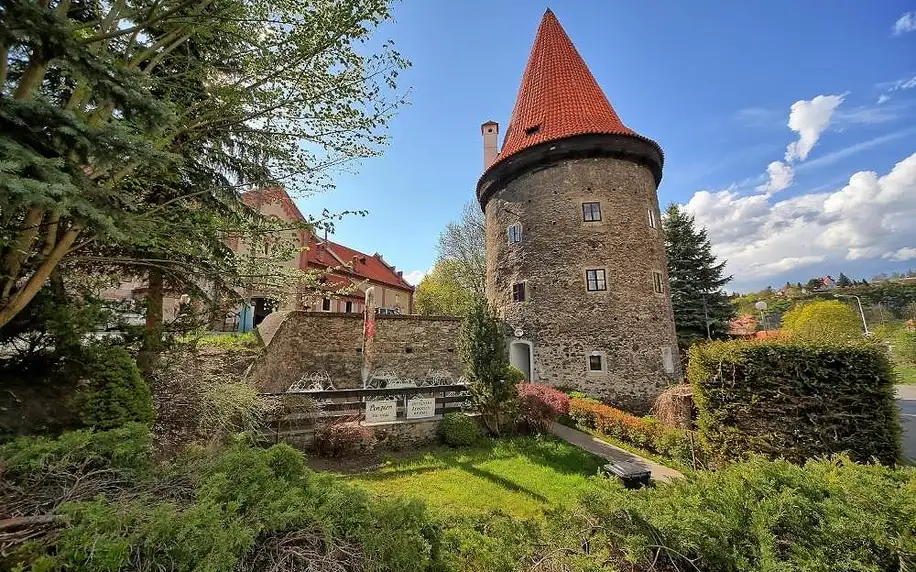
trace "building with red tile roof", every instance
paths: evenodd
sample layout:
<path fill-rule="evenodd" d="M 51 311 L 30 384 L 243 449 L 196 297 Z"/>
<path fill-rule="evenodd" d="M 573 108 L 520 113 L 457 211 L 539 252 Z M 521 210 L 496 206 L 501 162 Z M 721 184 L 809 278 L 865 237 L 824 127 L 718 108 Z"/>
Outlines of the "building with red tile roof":
<path fill-rule="evenodd" d="M 645 412 L 664 387 L 679 380 L 680 371 L 657 194 L 664 160 L 660 146 L 624 124 L 552 11 L 548 10 L 542 18 L 525 68 L 501 149 L 497 145 L 499 126 L 494 120 L 481 124 L 485 166 L 477 186 L 477 196 L 486 218 L 487 298 L 509 325 L 509 359 L 532 381 L 578 389 L 637 412 Z"/>
<path fill-rule="evenodd" d="M 325 293 L 312 291 L 302 292 L 282 309 L 302 309 L 316 311 L 358 313 L 363 311 L 366 289 L 375 286 L 378 311 L 385 313 L 412 314 L 414 288 L 404 280 L 403 273 L 385 261 L 381 254 L 367 254 L 319 236 L 304 228 L 285 230 L 288 239 L 299 245 L 299 252 L 287 265 L 300 270 L 320 273 L 318 280 Z M 307 221 L 285 190 L 277 187 L 245 192 L 242 196 L 243 202 L 266 216 L 299 224 Z M 243 331 L 257 324 L 268 313 L 276 308 L 265 293 L 253 291 L 245 293 L 252 311 L 249 316 L 243 308 L 240 324 Z M 243 251 L 247 247 L 237 239 L 229 239 L 229 247 L 236 251 Z"/>

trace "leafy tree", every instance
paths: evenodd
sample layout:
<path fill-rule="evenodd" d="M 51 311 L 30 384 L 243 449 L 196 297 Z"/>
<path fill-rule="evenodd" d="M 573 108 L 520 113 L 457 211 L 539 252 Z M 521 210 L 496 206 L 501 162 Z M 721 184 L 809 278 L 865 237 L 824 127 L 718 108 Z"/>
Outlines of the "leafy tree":
<path fill-rule="evenodd" d="M 471 304 L 470 311 L 466 316 L 458 337 L 458 348 L 465 367 L 465 376 L 468 381 L 472 400 L 485 425 L 490 433 L 498 436 L 506 429 L 515 425 L 514 414 L 518 397 L 515 382 L 507 375 L 508 363 L 505 324 L 497 316 L 484 298 L 476 297 Z"/>
<path fill-rule="evenodd" d="M 7 323 L 31 301 L 59 264 L 79 253 L 98 248 L 109 258 L 113 247 L 155 254 L 163 236 L 205 236 L 205 245 L 215 245 L 227 210 L 210 211 L 217 200 L 230 210 L 238 207 L 238 189 L 280 181 L 297 193 L 329 187 L 328 169 L 356 158 L 377 154 L 386 138 L 379 132 L 402 100 L 387 97 L 406 61 L 386 43 L 376 55 L 357 48 L 389 14 L 387 0 L 314 0 L 305 3 L 282 0 L 123 0 L 107 3 L 61 0 L 12 0 L 4 2 L 0 28 L 0 156 L 4 157 L 0 187 L 0 327 Z M 202 269 L 188 262 L 172 275 L 212 280 L 220 274 L 208 267 L 221 259 L 211 250 Z M 157 262 L 181 259 L 179 248 L 173 258 L 143 257 Z M 188 224 L 194 231 L 180 234 Z"/>
<path fill-rule="evenodd" d="M 469 312 L 473 301 L 473 294 L 461 284 L 461 264 L 454 260 L 442 260 L 437 262 L 432 271 L 424 277 L 417 287 L 415 295 L 415 302 L 417 313 L 425 315 L 440 315 L 463 316 Z"/>
<path fill-rule="evenodd" d="M 847 305 L 837 300 L 820 300 L 797 305 L 782 316 L 782 327 L 794 338 L 812 341 L 846 341 L 859 338 L 863 335 L 861 320 L 857 313 Z"/>
<path fill-rule="evenodd" d="M 682 345 L 689 345 L 696 340 L 708 337 L 715 338 L 722 337 L 727 333 L 729 320 L 735 316 L 735 308 L 722 289 L 733 277 L 724 275 L 725 262 L 717 263 L 705 229 L 696 229 L 694 218 L 675 204 L 671 204 L 666 211 L 663 220 L 671 295 L 678 337 Z"/>
<path fill-rule="evenodd" d="M 853 281 L 844 274 L 840 273 L 838 277 L 836 285 L 840 288 L 844 288 L 853 285 Z"/>
<path fill-rule="evenodd" d="M 449 223 L 439 236 L 437 249 L 439 261 L 454 261 L 453 273 L 458 285 L 475 296 L 485 296 L 485 274 L 486 270 L 484 216 L 478 204 L 472 201 L 465 204 L 459 221 Z"/>

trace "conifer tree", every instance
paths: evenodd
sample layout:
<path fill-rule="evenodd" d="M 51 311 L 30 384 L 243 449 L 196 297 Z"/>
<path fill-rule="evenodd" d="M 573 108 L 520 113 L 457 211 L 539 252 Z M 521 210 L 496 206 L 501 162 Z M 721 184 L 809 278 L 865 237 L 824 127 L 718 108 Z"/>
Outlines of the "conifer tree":
<path fill-rule="evenodd" d="M 853 281 L 844 274 L 840 272 L 836 283 L 837 287 L 844 288 L 853 285 Z"/>
<path fill-rule="evenodd" d="M 676 204 L 671 204 L 666 211 L 663 218 L 671 297 L 674 309 L 675 322 L 679 343 L 686 347 L 698 339 L 723 337 L 727 332 L 729 320 L 735 316 L 735 310 L 723 288 L 733 277 L 724 275 L 725 262 L 718 263 L 711 250 L 711 245 L 705 229 L 696 229 L 694 217 L 684 211 Z"/>

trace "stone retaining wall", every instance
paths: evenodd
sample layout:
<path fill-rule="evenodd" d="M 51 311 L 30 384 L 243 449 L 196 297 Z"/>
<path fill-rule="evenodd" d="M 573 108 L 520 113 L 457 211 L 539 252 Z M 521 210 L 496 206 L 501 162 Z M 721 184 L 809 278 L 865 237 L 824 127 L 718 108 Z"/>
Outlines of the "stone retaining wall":
<path fill-rule="evenodd" d="M 326 371 L 337 389 L 361 387 L 363 318 L 361 314 L 328 313 L 292 311 L 270 320 L 270 335 L 261 337 L 265 342 L 265 353 L 254 365 L 248 375 L 261 392 L 282 392 L 304 375 Z M 455 381 L 462 375 L 463 368 L 457 353 L 456 341 L 461 322 L 460 318 L 405 315 L 378 315 L 376 319 L 375 336 L 374 372 L 389 373 L 403 379 L 418 380 L 445 373 Z"/>

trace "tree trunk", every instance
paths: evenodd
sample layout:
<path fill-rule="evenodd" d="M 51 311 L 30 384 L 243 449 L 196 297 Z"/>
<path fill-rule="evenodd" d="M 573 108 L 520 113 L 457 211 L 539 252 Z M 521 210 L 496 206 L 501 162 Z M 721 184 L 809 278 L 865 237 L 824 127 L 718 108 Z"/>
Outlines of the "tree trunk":
<path fill-rule="evenodd" d="M 162 348 L 163 320 L 164 281 L 161 269 L 150 269 L 148 279 L 148 286 L 146 300 L 146 319 L 141 348 L 138 357 L 138 366 L 145 377 L 149 377 L 153 370 Z"/>

